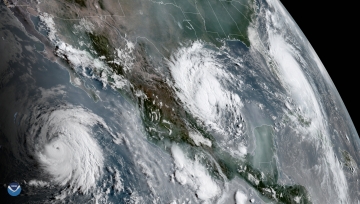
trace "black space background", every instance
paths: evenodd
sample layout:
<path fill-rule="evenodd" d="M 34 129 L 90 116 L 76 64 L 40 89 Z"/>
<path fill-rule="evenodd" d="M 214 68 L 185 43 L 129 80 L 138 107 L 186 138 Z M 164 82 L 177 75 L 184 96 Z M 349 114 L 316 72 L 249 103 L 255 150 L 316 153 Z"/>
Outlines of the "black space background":
<path fill-rule="evenodd" d="M 359 17 L 360 11 L 357 6 L 348 2 L 335 1 L 285 0 L 280 0 L 301 29 L 313 47 L 328 72 L 338 91 L 346 107 L 357 130 L 360 131 L 360 95 L 359 90 L 360 76 L 357 72 L 359 68 L 360 55 L 358 39 L 360 32 L 355 30 L 357 26 L 360 31 Z"/>

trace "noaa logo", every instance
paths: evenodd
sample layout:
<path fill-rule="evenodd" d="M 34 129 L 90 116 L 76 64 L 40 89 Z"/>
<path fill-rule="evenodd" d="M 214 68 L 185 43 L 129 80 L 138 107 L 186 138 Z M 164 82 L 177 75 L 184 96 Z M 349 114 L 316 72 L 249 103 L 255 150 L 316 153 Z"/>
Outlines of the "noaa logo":
<path fill-rule="evenodd" d="M 20 185 L 16 182 L 13 182 L 9 184 L 8 189 L 7 189 L 9 194 L 12 196 L 18 196 L 20 194 L 21 190 L 21 189 Z"/>

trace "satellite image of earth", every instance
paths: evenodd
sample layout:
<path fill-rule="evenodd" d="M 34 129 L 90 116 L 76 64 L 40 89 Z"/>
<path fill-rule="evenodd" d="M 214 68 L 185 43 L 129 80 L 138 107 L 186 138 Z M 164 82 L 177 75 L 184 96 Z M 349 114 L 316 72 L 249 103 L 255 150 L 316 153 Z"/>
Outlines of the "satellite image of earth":
<path fill-rule="evenodd" d="M 279 0 L 1 0 L 0 12 L 0 203 L 157 203 L 174 204 L 207 203 L 242 204 L 249 203 L 360 204 L 360 140 L 352 121 L 338 92 L 321 61 L 305 36 Z M 9 196 L 7 188 L 13 181 L 21 185 L 21 193 L 17 196 Z"/>

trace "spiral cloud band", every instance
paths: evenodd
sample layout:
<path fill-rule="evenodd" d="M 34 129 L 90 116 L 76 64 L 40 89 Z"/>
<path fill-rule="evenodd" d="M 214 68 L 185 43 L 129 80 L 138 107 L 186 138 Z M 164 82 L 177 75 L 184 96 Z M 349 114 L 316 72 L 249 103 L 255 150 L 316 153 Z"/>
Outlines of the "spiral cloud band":
<path fill-rule="evenodd" d="M 36 128 L 39 135 L 34 139 L 37 144 L 35 153 L 41 166 L 52 178 L 52 182 L 61 186 L 69 185 L 71 190 L 74 192 L 78 190 L 86 194 L 90 189 L 96 185 L 96 181 L 100 177 L 103 166 L 103 153 L 93 137 L 93 133 L 92 129 L 94 125 L 98 124 L 102 127 L 108 129 L 104 121 L 100 117 L 81 108 L 65 108 L 52 111 L 41 115 L 40 120 L 40 125 Z"/>

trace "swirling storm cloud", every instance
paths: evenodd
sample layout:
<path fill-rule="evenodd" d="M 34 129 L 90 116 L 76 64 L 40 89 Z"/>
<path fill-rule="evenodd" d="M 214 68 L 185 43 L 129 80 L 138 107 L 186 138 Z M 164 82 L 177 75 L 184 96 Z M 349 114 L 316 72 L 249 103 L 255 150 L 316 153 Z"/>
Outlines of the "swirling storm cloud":
<path fill-rule="evenodd" d="M 278 0 L 240 0 L 232 1 L 204 0 L 130 0 L 86 0 L 26 1 L 4 0 L 0 7 L 1 16 L 0 65 L 0 187 L 14 181 L 21 185 L 21 194 L 13 199 L 0 189 L 0 203 L 204 203 L 344 203 L 357 203 L 360 196 L 359 138 L 340 96 L 320 60 L 302 32 Z"/>
<path fill-rule="evenodd" d="M 92 125 L 101 124 L 104 128 L 106 126 L 101 118 L 80 108 L 65 108 L 43 113 L 38 117 L 31 126 L 30 134 L 28 140 L 30 146 L 34 146 L 34 152 L 41 166 L 46 172 L 52 176 L 52 181 L 62 186 L 70 185 L 73 191 L 79 190 L 85 193 L 91 188 L 95 186 L 97 180 L 101 175 L 103 167 L 103 157 L 101 149 L 93 138 Z M 34 136 L 32 139 L 30 135 Z"/>

